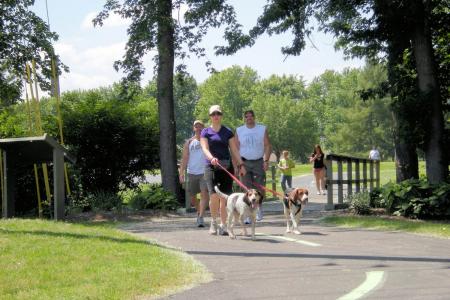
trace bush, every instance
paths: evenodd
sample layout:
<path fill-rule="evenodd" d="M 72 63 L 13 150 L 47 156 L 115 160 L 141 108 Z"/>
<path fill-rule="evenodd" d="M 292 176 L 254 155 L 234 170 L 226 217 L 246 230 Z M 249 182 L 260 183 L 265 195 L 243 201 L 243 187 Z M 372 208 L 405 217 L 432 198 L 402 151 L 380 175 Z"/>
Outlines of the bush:
<path fill-rule="evenodd" d="M 149 209 L 174 210 L 178 208 L 179 204 L 176 196 L 171 193 L 164 190 L 160 184 L 152 184 L 150 185 L 146 185 L 139 191 L 135 194 L 131 196 L 128 205 L 135 210 Z"/>
<path fill-rule="evenodd" d="M 365 191 L 354 194 L 350 195 L 349 195 L 346 200 L 349 204 L 350 209 L 356 214 L 361 215 L 368 215 L 371 213 L 370 204 L 370 196 L 369 192 Z"/>
<path fill-rule="evenodd" d="M 89 205 L 93 210 L 110 211 L 120 211 L 122 207 L 122 199 L 118 194 L 107 191 L 98 191 L 87 195 L 86 200 Z"/>
<path fill-rule="evenodd" d="M 382 194 L 382 189 L 380 188 L 374 188 L 370 193 L 370 207 L 375 208 L 386 208 L 386 204 Z"/>
<path fill-rule="evenodd" d="M 441 219 L 450 218 L 450 183 L 442 183 L 438 185 L 429 184 L 425 179 L 415 180 L 417 179 L 410 179 L 397 184 L 398 183 L 389 183 L 384 186 L 382 193 L 388 212 L 392 213 L 392 214 L 411 218 L 428 219 Z"/>
<path fill-rule="evenodd" d="M 114 88 L 85 91 L 71 92 L 63 94 L 62 103 L 62 111 L 64 123 L 65 143 L 76 157 L 77 161 L 75 167 L 79 170 L 78 175 L 85 191 L 93 193 L 99 190 L 116 193 L 122 189 L 137 187 L 136 178 L 144 177 L 144 170 L 152 170 L 159 167 L 159 135 L 156 103 L 155 99 L 146 99 L 140 96 L 136 96 L 132 99 L 121 99 L 118 92 Z"/>

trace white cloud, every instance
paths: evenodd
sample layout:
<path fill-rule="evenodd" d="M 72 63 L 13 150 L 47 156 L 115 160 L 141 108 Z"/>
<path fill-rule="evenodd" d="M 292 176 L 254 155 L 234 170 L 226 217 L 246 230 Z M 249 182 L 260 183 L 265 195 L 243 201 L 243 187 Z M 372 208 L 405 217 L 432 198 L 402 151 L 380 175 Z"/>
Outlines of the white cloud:
<path fill-rule="evenodd" d="M 127 26 L 131 24 L 131 22 L 129 19 L 125 19 L 118 15 L 114 13 L 111 13 L 108 18 L 104 20 L 102 28 L 103 27 L 118 27 Z M 97 15 L 99 13 L 95 12 L 89 12 L 84 18 L 81 24 L 81 28 L 84 29 L 90 29 L 94 28 L 92 21 Z"/>

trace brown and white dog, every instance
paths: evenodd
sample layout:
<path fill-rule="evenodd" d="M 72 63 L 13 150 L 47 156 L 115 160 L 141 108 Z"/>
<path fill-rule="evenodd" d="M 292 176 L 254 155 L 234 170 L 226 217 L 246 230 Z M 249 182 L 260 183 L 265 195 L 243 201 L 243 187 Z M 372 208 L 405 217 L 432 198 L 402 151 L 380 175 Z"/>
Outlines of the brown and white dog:
<path fill-rule="evenodd" d="M 286 233 L 292 232 L 296 234 L 302 234 L 299 230 L 299 225 L 302 214 L 303 208 L 308 201 L 308 193 L 309 193 L 307 189 L 299 188 L 294 188 L 292 189 L 287 189 L 284 196 L 282 200 L 284 208 L 284 213 L 286 220 L 287 224 Z M 290 223 L 293 223 L 291 228 Z"/>
<path fill-rule="evenodd" d="M 234 225 L 239 221 L 243 228 L 243 234 L 247 236 L 246 226 L 243 220 L 247 217 L 251 217 L 251 236 L 252 240 L 255 240 L 255 234 L 256 214 L 257 208 L 259 204 L 263 197 L 259 191 L 255 189 L 250 189 L 245 193 L 234 193 L 230 195 L 226 195 L 219 190 L 217 186 L 215 186 L 215 190 L 219 195 L 227 200 L 228 226 L 228 231 L 230 238 L 235 239 L 236 237 L 233 230 Z"/>

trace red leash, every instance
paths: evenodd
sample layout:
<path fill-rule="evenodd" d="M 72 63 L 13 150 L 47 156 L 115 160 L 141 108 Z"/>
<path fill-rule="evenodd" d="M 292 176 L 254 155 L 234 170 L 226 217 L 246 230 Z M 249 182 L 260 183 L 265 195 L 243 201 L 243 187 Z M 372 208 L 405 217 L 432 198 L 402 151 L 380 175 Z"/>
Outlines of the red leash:
<path fill-rule="evenodd" d="M 253 182 L 251 183 L 259 188 L 269 192 L 273 194 L 274 195 L 281 196 L 282 198 L 285 196 L 275 191 L 270 189 L 255 182 Z"/>
<path fill-rule="evenodd" d="M 223 169 L 238 185 L 246 191 L 250 190 L 247 188 L 249 187 L 247 187 L 236 177 L 232 174 L 218 162 L 217 161 L 217 165 Z"/>

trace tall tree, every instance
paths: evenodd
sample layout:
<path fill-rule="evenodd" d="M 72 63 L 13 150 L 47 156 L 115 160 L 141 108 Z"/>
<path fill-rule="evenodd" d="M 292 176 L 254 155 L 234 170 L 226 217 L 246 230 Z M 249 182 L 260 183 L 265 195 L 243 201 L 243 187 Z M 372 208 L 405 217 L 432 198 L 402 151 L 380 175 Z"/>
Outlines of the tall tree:
<path fill-rule="evenodd" d="M 160 155 L 162 180 L 163 188 L 180 196 L 180 187 L 177 174 L 176 147 L 176 124 L 174 116 L 173 83 L 174 63 L 175 55 L 182 57 L 189 55 L 182 50 L 185 44 L 189 50 L 200 56 L 204 56 L 204 49 L 197 45 L 207 32 L 209 27 L 218 27 L 225 23 L 225 34 L 240 33 L 239 26 L 236 22 L 233 8 L 224 1 L 214 0 L 127 0 L 123 1 L 113 0 L 107 0 L 103 9 L 94 20 L 94 25 L 101 25 L 111 12 L 118 14 L 124 18 L 129 18 L 132 22 L 127 32 L 129 37 L 126 47 L 126 52 L 122 61 L 115 61 L 115 68 L 124 70 L 127 75 L 123 83 L 126 85 L 129 81 L 138 82 L 145 70 L 142 65 L 142 58 L 149 51 L 156 48 L 159 52 L 156 58 L 157 64 L 157 95 L 159 114 L 159 124 L 161 132 L 160 139 Z M 183 5 L 187 6 L 187 11 L 184 16 L 184 25 L 179 22 L 172 17 L 172 10 L 179 8 Z"/>
<path fill-rule="evenodd" d="M 30 62 L 34 59 L 36 63 L 37 75 L 40 86 L 43 90 L 50 90 L 51 85 L 50 81 L 51 75 L 51 59 L 54 54 L 53 44 L 58 38 L 57 34 L 51 31 L 45 22 L 28 8 L 34 5 L 35 0 L 17 0 L 15 1 L 0 1 L 0 8 L 0 106 L 6 106 L 14 103 L 19 100 L 23 87 L 23 81 L 25 70 L 25 64 Z M 67 67 L 59 62 L 59 68 L 68 71 Z"/>
<path fill-rule="evenodd" d="M 444 156 L 443 147 L 443 118 L 442 101 L 439 95 L 440 88 L 437 79 L 434 56 L 431 40 L 431 29 L 429 25 L 433 9 L 445 1 L 419 0 L 327 0 L 323 1 L 315 0 L 296 1 L 280 0 L 269 0 L 257 22 L 256 26 L 247 35 L 230 38 L 228 46 L 218 47 L 218 54 L 232 54 L 242 47 L 252 45 L 258 37 L 264 33 L 273 34 L 279 34 L 291 30 L 294 34 L 294 38 L 291 44 L 282 48 L 282 52 L 287 55 L 297 55 L 305 48 L 306 39 L 312 31 L 314 27 L 309 23 L 314 16 L 318 19 L 320 29 L 335 34 L 338 38 L 336 46 L 343 49 L 348 56 L 367 57 L 376 61 L 382 58 L 384 53 L 388 53 L 387 60 L 392 59 L 391 52 L 394 46 L 395 53 L 402 53 L 407 49 L 404 43 L 396 43 L 398 38 L 409 41 L 414 57 L 414 64 L 417 75 L 417 86 L 420 97 L 426 99 L 427 106 L 420 112 L 426 114 L 427 123 L 426 128 L 428 137 L 425 141 L 425 151 L 427 163 L 427 172 L 428 180 L 433 183 L 445 180 L 448 166 Z M 397 77 L 391 76 L 390 85 L 395 88 L 397 82 L 392 80 Z M 395 65 L 399 62 L 390 60 L 391 65 Z M 405 113 L 402 109 L 401 114 Z"/>

